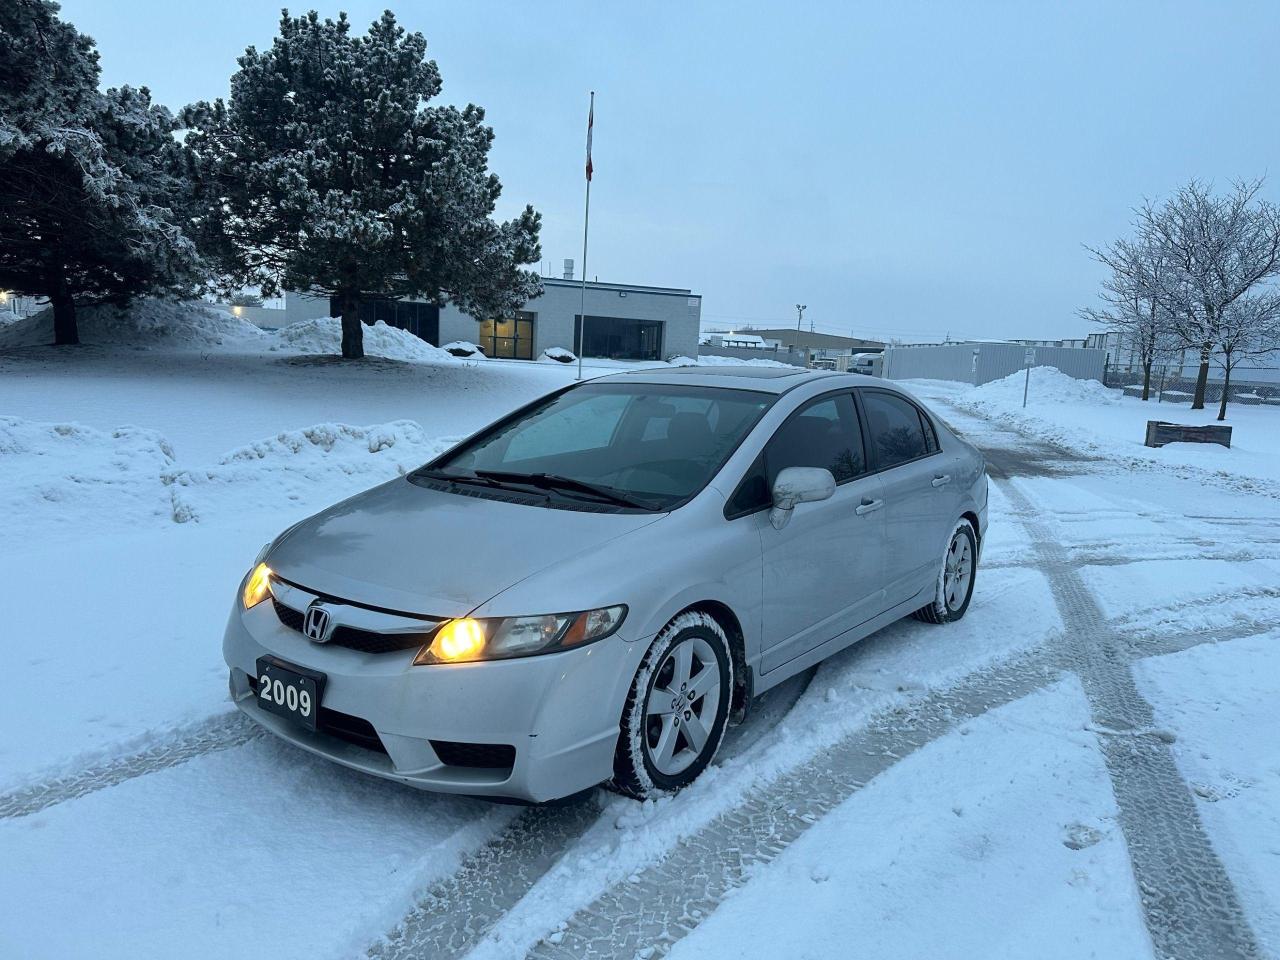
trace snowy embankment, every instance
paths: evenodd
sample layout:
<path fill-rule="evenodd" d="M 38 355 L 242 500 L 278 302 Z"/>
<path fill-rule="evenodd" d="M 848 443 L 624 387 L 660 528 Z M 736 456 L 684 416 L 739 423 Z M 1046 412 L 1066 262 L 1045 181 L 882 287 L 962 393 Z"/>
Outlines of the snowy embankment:
<path fill-rule="evenodd" d="M 1094 381 L 1073 378 L 1050 366 L 1032 368 L 1025 409 L 1022 405 L 1026 376 L 1023 371 L 977 387 L 945 381 L 903 381 L 904 385 L 925 398 L 941 399 L 969 412 L 1012 426 L 1028 435 L 1071 450 L 1138 468 L 1172 468 L 1181 474 L 1280 497 L 1280 409 L 1272 407 L 1229 405 L 1227 424 L 1233 427 L 1232 446 L 1178 443 L 1159 448 L 1144 447 L 1147 420 L 1203 425 L 1217 422 L 1217 405 L 1195 412 L 1186 405 L 1138 400 Z"/>

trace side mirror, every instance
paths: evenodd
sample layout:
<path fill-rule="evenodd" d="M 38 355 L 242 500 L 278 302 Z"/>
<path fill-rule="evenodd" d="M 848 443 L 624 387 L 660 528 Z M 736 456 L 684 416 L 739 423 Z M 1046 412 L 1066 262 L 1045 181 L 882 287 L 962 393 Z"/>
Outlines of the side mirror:
<path fill-rule="evenodd" d="M 788 467 L 779 472 L 772 490 L 773 507 L 770 513 L 770 521 L 775 529 L 781 530 L 788 524 L 795 506 L 800 503 L 826 500 L 834 494 L 836 486 L 833 474 L 825 468 L 809 467 Z"/>

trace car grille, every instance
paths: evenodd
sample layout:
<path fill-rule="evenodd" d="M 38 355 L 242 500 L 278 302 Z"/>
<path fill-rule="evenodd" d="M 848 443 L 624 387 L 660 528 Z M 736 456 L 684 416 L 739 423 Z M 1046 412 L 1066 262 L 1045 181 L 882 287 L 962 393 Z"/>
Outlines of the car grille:
<path fill-rule="evenodd" d="M 340 625 L 334 628 L 328 644 L 339 646 L 370 654 L 380 654 L 419 648 L 429 641 L 431 630 L 427 630 L 420 634 L 386 634 Z M 273 603 L 277 616 L 282 624 L 290 629 L 302 632 L 305 614 L 287 606 L 273 597 Z"/>
<path fill-rule="evenodd" d="M 480 768 L 513 768 L 515 761 L 515 746 L 498 744 L 471 743 L 431 740 L 431 746 L 443 764 L 454 766 Z"/>

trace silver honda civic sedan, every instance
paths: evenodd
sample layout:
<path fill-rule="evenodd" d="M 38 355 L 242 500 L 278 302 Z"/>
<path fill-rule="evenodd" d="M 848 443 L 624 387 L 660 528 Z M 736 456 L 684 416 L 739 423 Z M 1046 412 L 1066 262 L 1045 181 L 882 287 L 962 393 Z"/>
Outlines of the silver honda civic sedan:
<path fill-rule="evenodd" d="M 759 694 L 907 614 L 935 624 L 958 620 L 968 608 L 987 521 L 987 483 L 983 457 L 903 389 L 863 376 L 764 366 L 640 369 L 569 386 L 522 407 L 407 475 L 359 494 L 291 527 L 265 547 L 240 586 L 223 640 L 233 701 L 251 719 L 298 746 L 356 769 L 425 789 L 538 802 L 564 797 L 601 783 L 638 798 L 674 791 L 690 783 L 714 758 L 728 723 L 742 720 Z"/>

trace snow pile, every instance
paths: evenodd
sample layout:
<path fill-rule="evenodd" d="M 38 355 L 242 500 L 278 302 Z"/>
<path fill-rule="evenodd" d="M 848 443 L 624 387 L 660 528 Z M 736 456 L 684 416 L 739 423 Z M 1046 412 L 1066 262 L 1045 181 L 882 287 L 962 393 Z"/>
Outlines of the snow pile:
<path fill-rule="evenodd" d="M 1098 381 L 1080 379 L 1070 376 L 1051 366 L 1040 366 L 1031 369 L 1028 396 L 1034 396 L 1037 406 L 1058 403 L 1119 404 L 1122 394 L 1121 390 L 1109 389 Z M 1026 371 L 1018 371 L 1006 377 L 977 387 L 970 395 L 970 402 L 975 405 L 992 404 L 999 406 L 1015 402 L 1020 408 L 1027 383 Z"/>
<path fill-rule="evenodd" d="M 673 357 L 667 362 L 673 366 L 745 366 L 789 367 L 793 365 L 774 360 L 759 358 L 746 359 L 715 355 L 700 355 L 697 359 L 684 356 Z"/>
<path fill-rule="evenodd" d="M 142 300 L 124 308 L 106 305 L 77 308 L 77 323 L 81 343 L 140 348 L 164 348 L 182 350 L 200 350 L 216 346 L 235 346 L 252 349 L 260 346 L 269 335 L 255 325 L 226 311 L 193 302 L 176 303 L 157 300 Z M 0 349 L 53 344 L 53 316 L 50 308 L 0 327 Z"/>
<path fill-rule="evenodd" d="M 410 332 L 380 322 L 363 326 L 363 342 L 365 355 L 412 362 L 429 361 L 451 361 L 456 359 L 444 349 L 433 346 Z M 310 355 L 336 355 L 341 353 L 341 321 L 337 318 L 319 318 L 297 322 L 274 332 L 275 342 L 267 348 L 271 351 L 284 351 Z"/>
<path fill-rule="evenodd" d="M 162 477 L 172 496 L 172 519 L 179 523 L 205 519 L 218 514 L 237 515 L 251 510 L 291 509 L 300 516 L 414 469 L 450 447 L 458 438 L 429 437 L 415 421 L 401 420 L 370 426 L 324 423 L 263 439 L 225 454 L 212 466 L 196 469 L 168 469 Z"/>
<path fill-rule="evenodd" d="M 489 359 L 476 344 L 468 341 L 457 340 L 443 345 L 439 348 L 455 356 L 471 359 L 485 360 Z"/>
<path fill-rule="evenodd" d="M 567 349 L 553 346 L 543 351 L 539 357 L 539 361 L 548 362 L 567 363 L 576 362 L 577 356 Z"/>
<path fill-rule="evenodd" d="M 127 425 L 107 432 L 71 423 L 47 423 L 0 416 L 0 517 L 0 542 L 20 543 L 29 536 L 47 537 L 55 532 L 79 539 L 104 527 L 117 529 L 169 517 L 169 499 L 160 475 L 174 464 L 174 452 L 164 437 L 154 431 Z"/>

